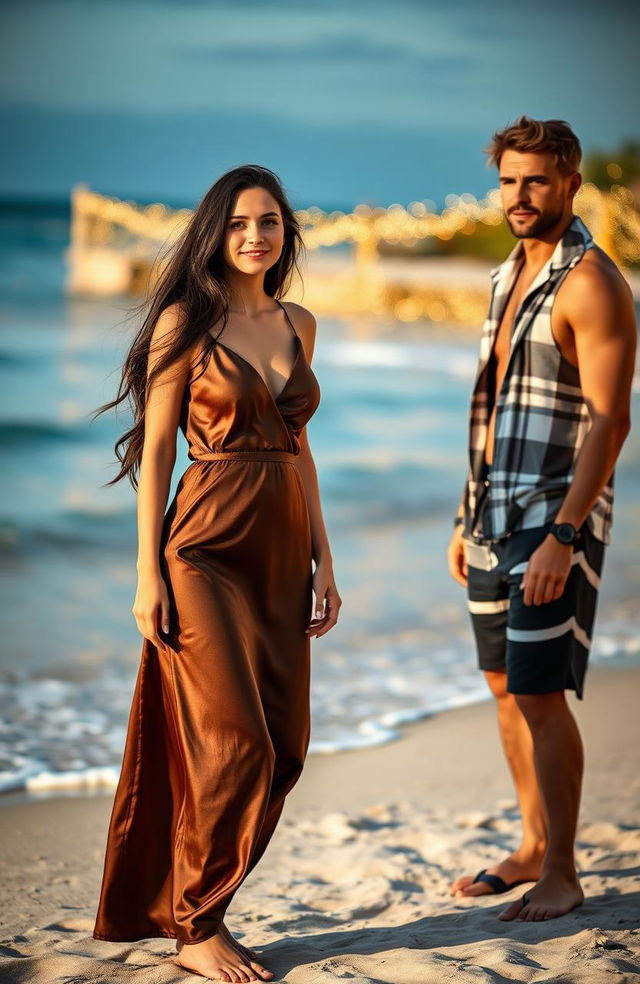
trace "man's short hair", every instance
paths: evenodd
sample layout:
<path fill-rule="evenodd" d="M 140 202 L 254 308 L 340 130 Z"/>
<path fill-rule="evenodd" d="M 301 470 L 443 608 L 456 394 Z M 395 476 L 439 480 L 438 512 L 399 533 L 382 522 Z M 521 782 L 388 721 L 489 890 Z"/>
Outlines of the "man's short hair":
<path fill-rule="evenodd" d="M 484 152 L 488 154 L 488 164 L 499 167 L 501 158 L 505 150 L 510 149 L 525 153 L 550 153 L 554 155 L 557 167 L 564 174 L 571 174 L 579 169 L 582 152 L 580 142 L 567 122 L 560 120 L 535 120 L 524 115 L 505 128 L 494 133 L 491 142 Z"/>

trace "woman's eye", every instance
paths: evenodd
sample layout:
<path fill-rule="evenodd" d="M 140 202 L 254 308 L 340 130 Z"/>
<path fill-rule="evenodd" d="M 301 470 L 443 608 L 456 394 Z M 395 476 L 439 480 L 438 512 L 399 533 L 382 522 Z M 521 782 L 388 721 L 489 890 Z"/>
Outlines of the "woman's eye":
<path fill-rule="evenodd" d="M 265 225 L 269 225 L 274 226 L 278 224 L 276 219 L 271 218 L 273 219 L 269 219 L 265 220 Z"/>
<path fill-rule="evenodd" d="M 242 227 L 242 222 L 240 221 L 235 221 L 230 224 L 230 227 L 233 231 Z"/>

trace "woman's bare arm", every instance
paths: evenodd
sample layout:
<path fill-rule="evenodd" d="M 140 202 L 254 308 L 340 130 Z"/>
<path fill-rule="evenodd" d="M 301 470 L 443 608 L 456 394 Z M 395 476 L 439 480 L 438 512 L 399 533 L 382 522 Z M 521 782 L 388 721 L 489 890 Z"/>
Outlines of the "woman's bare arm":
<path fill-rule="evenodd" d="M 167 590 L 161 575 L 160 560 L 160 543 L 164 516 L 176 454 L 176 441 L 182 400 L 191 362 L 191 353 L 187 352 L 154 380 L 147 397 L 143 448 L 138 486 L 137 512 L 138 532 L 138 588 L 132 610 L 141 634 L 159 648 L 164 645 L 159 633 L 160 626 L 165 633 L 169 631 L 169 610 Z M 152 337 L 147 374 L 156 366 L 168 343 L 179 325 L 181 310 L 177 303 L 164 310 L 159 318 Z"/>
<path fill-rule="evenodd" d="M 306 427 L 300 435 L 300 452 L 297 459 L 297 464 L 305 491 L 311 526 L 313 558 L 315 562 L 314 581 L 315 607 L 314 616 L 307 630 L 307 634 L 319 637 L 329 631 L 336 623 L 342 602 L 337 590 L 333 573 L 333 564 L 330 546 L 322 512 L 317 474 L 309 442 Z M 287 308 L 302 342 L 308 362 L 312 360 L 315 343 L 316 323 L 313 315 L 300 305 L 288 303 Z"/>

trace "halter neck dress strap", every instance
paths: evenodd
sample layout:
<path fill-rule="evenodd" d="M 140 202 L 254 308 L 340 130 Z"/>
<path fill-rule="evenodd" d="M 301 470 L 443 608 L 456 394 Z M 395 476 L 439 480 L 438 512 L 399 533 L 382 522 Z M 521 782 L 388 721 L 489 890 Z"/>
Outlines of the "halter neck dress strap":
<path fill-rule="evenodd" d="M 298 337 L 298 335 L 291 319 L 286 309 L 282 303 L 278 299 L 274 298 L 279 306 L 283 311 L 288 322 L 295 336 Z"/>

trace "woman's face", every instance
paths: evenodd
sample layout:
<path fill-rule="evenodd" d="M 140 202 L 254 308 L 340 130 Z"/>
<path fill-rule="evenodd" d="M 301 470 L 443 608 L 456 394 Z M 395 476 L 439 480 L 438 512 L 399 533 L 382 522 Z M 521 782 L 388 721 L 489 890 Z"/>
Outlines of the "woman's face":
<path fill-rule="evenodd" d="M 282 217 L 278 204 L 268 191 L 259 187 L 244 190 L 238 194 L 227 223 L 224 248 L 225 262 L 230 269 L 251 275 L 264 274 L 276 264 L 281 255 L 284 243 L 284 229 Z"/>

